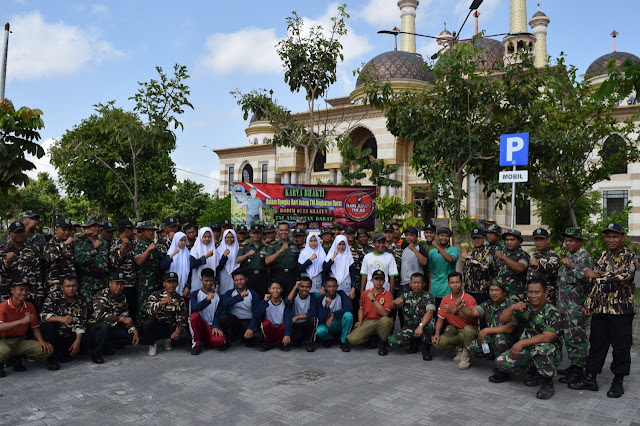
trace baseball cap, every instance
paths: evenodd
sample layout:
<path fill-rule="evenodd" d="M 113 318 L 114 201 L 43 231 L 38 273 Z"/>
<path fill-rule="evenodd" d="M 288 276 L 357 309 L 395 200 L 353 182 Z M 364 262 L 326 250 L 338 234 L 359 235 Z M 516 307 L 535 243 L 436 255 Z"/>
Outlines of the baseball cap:
<path fill-rule="evenodd" d="M 372 279 L 379 278 L 379 277 L 385 279 L 383 278 L 387 278 L 386 277 L 385 273 L 381 270 L 377 270 L 372 273 Z"/>
<path fill-rule="evenodd" d="M 375 242 L 376 242 L 380 240 L 386 240 L 385 236 L 381 233 L 376 233 L 373 237 L 372 241 Z"/>

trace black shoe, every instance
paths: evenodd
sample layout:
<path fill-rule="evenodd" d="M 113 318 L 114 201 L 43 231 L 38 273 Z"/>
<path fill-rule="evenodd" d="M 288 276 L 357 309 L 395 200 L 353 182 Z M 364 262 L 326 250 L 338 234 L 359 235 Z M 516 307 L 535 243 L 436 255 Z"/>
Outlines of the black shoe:
<path fill-rule="evenodd" d="M 540 386 L 541 378 L 537 371 L 533 370 L 529 372 L 529 377 L 524 381 L 524 385 L 528 387 L 536 387 Z"/>
<path fill-rule="evenodd" d="M 422 348 L 422 356 L 424 361 L 430 361 L 433 359 L 431 353 L 431 347 L 430 343 L 426 342 L 424 342 Z"/>
<path fill-rule="evenodd" d="M 378 338 L 376 335 L 372 335 L 371 337 L 370 335 L 369 341 L 367 345 L 367 348 L 372 349 L 376 349 L 378 346 Z"/>
<path fill-rule="evenodd" d="M 231 343 L 224 343 L 223 345 L 216 347 L 217 351 L 222 352 L 226 351 L 231 345 L 229 344 Z"/>
<path fill-rule="evenodd" d="M 3 363 L 0 362 L 0 378 L 6 377 L 5 376 L 5 372 Z"/>
<path fill-rule="evenodd" d="M 262 345 L 259 350 L 262 352 L 265 352 L 270 350 L 273 349 L 273 345 Z"/>
<path fill-rule="evenodd" d="M 623 376 L 615 376 L 613 380 L 610 388 L 607 393 L 607 397 L 612 398 L 617 398 L 621 397 L 624 393 L 623 380 Z"/>
<path fill-rule="evenodd" d="M 509 381 L 512 379 L 511 375 L 508 373 L 503 372 L 499 370 L 493 373 L 495 374 L 491 376 L 487 379 L 493 383 L 501 383 Z"/>
<path fill-rule="evenodd" d="M 113 349 L 109 348 L 105 348 L 103 352 L 103 355 L 115 355 L 115 351 Z"/>
<path fill-rule="evenodd" d="M 569 369 L 566 369 L 570 371 L 570 372 L 559 379 L 559 383 L 568 384 L 570 383 L 579 381 L 584 375 L 584 371 L 582 368 L 578 367 L 572 365 Z"/>
<path fill-rule="evenodd" d="M 93 358 L 92 359 L 93 363 L 98 364 L 102 364 L 104 363 L 104 359 L 103 358 L 101 355 L 95 355 L 91 357 Z"/>
<path fill-rule="evenodd" d="M 388 353 L 386 345 L 386 342 L 380 341 L 378 344 L 378 355 L 381 356 L 386 356 Z"/>
<path fill-rule="evenodd" d="M 343 352 L 350 352 L 351 346 L 349 342 L 345 342 L 347 343 L 342 343 L 340 344 L 340 348 L 342 351 Z"/>
<path fill-rule="evenodd" d="M 556 371 L 559 376 L 563 376 L 570 375 L 573 371 L 575 367 L 572 363 L 568 368 L 564 369 L 560 369 Z"/>
<path fill-rule="evenodd" d="M 322 346 L 325 348 L 330 348 L 332 347 L 332 343 L 331 340 L 325 340 L 327 341 L 323 341 Z"/>
<path fill-rule="evenodd" d="M 14 371 L 19 372 L 23 372 L 27 370 L 25 366 L 22 363 L 22 358 L 16 358 L 15 365 L 14 363 L 13 369 Z"/>
<path fill-rule="evenodd" d="M 309 352 L 314 352 L 315 350 L 315 343 L 313 342 L 308 342 L 306 346 L 306 351 Z"/>
<path fill-rule="evenodd" d="M 549 399 L 553 396 L 554 392 L 553 379 L 552 377 L 545 377 L 541 379 L 541 385 L 540 390 L 536 393 L 536 398 L 545 400 Z"/>
<path fill-rule="evenodd" d="M 59 370 L 60 368 L 60 366 L 57 360 L 53 360 L 48 362 L 48 367 L 47 365 L 48 370 L 53 371 Z"/>
<path fill-rule="evenodd" d="M 581 379 L 573 382 L 569 383 L 568 388 L 575 390 L 583 390 L 598 391 L 598 385 L 596 379 L 596 375 L 591 372 L 587 372 Z"/>
<path fill-rule="evenodd" d="M 410 345 L 408 349 L 407 348 L 407 353 L 410 354 L 418 353 L 419 352 L 419 348 L 420 342 L 414 339 L 413 338 L 410 342 Z"/>
<path fill-rule="evenodd" d="M 198 345 L 191 348 L 191 355 L 199 355 L 201 352 L 202 347 Z"/>
<path fill-rule="evenodd" d="M 280 347 L 280 350 L 284 352 L 286 352 L 290 351 L 290 345 L 284 345 Z"/>

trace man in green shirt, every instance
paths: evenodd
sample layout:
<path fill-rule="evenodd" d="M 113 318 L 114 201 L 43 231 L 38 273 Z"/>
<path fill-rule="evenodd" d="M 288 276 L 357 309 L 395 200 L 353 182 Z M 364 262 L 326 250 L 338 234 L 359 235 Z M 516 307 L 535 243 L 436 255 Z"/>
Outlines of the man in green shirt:
<path fill-rule="evenodd" d="M 279 240 L 272 244 L 267 250 L 267 255 L 265 263 L 271 267 L 271 281 L 280 283 L 283 289 L 283 294 L 289 294 L 293 288 L 299 274 L 298 267 L 298 259 L 300 251 L 296 245 L 289 242 L 289 238 L 290 230 L 288 222 L 280 222 L 277 229 Z"/>
<path fill-rule="evenodd" d="M 439 306 L 442 299 L 446 296 L 451 293 L 448 283 L 448 275 L 456 270 L 456 265 L 460 256 L 458 249 L 450 245 L 450 241 L 453 234 L 452 230 L 447 227 L 442 227 L 437 230 L 437 237 L 433 242 L 433 249 L 428 252 L 428 267 L 430 278 L 431 287 L 429 292 L 436 298 L 436 311 Z"/>
<path fill-rule="evenodd" d="M 266 262 L 268 247 L 264 245 L 262 241 L 263 235 L 263 225 L 254 223 L 250 229 L 250 241 L 240 247 L 235 261 L 240 264 L 240 269 L 242 269 L 247 277 L 247 288 L 251 289 L 257 292 L 260 298 L 264 297 L 268 291 L 268 280 L 269 280 Z"/>

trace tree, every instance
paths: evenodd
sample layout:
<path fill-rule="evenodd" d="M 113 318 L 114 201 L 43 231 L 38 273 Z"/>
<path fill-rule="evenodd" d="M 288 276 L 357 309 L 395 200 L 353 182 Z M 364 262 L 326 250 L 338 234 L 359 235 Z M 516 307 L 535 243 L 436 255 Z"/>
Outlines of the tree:
<path fill-rule="evenodd" d="M 283 63 L 284 71 L 284 79 L 292 92 L 304 91 L 309 110 L 304 114 L 294 115 L 286 108 L 277 104 L 264 89 L 256 90 L 243 94 L 238 90 L 231 92 L 242 109 L 246 121 L 251 111 L 262 119 L 270 121 L 276 130 L 271 143 L 275 145 L 293 148 L 304 152 L 305 170 L 305 183 L 310 183 L 316 154 L 325 152 L 328 147 L 349 133 L 351 127 L 340 120 L 329 120 L 326 114 L 319 112 L 317 102 L 326 95 L 329 88 L 336 80 L 336 69 L 338 60 L 343 61 L 342 46 L 338 38 L 347 34 L 345 19 L 350 18 L 346 11 L 346 4 L 338 7 L 337 15 L 331 18 L 332 25 L 327 34 L 320 24 L 305 29 L 304 22 L 295 11 L 287 19 L 288 36 L 277 44 L 277 52 Z"/>
<path fill-rule="evenodd" d="M 10 189 L 22 185 L 26 185 L 29 181 L 28 176 L 23 172 L 35 169 L 35 165 L 26 159 L 27 153 L 38 158 L 43 157 L 45 153 L 43 149 L 37 142 L 41 138 L 38 130 L 44 128 L 44 123 L 41 117 L 42 113 L 41 109 L 33 109 L 23 106 L 16 111 L 11 101 L 5 98 L 0 101 L 0 192 L 5 193 Z"/>
<path fill-rule="evenodd" d="M 384 159 L 378 159 L 372 156 L 372 151 L 370 147 L 363 150 L 353 145 L 349 137 L 346 137 L 337 144 L 340 151 L 343 161 L 340 166 L 340 170 L 343 178 L 341 185 L 347 186 L 359 184 L 359 180 L 363 179 L 367 176 L 366 171 L 369 171 L 369 180 L 373 186 L 388 186 L 398 188 L 402 186 L 402 182 L 389 177 L 399 169 L 398 165 L 389 166 Z"/>
<path fill-rule="evenodd" d="M 541 224 L 547 226 L 550 231 L 550 237 L 553 242 L 557 244 L 561 244 L 563 240 L 561 234 L 569 227 L 573 226 L 569 212 L 566 207 L 563 198 L 558 200 L 546 199 L 535 199 L 534 202 L 536 206 L 536 214 L 540 219 Z M 577 223 L 585 226 L 591 222 L 591 217 L 596 216 L 601 212 L 601 193 L 597 191 L 589 191 L 575 203 L 574 208 Z"/>
<path fill-rule="evenodd" d="M 176 137 L 174 130 L 184 127 L 178 119 L 186 107 L 194 108 L 188 100 L 190 89 L 183 81 L 189 78 L 186 67 L 175 64 L 173 77 L 169 78 L 160 67 L 155 67 L 160 77 L 143 83 L 139 82 L 140 88 L 130 99 L 136 102 L 133 112 L 126 112 L 115 106 L 115 101 L 96 104 L 96 110 L 100 119 L 97 123 L 100 133 L 107 135 L 110 146 L 121 147 L 125 145 L 127 154 L 120 150 L 114 155 L 97 152 L 80 139 L 71 139 L 58 147 L 59 161 L 69 163 L 73 160 L 82 161 L 89 159 L 102 166 L 104 170 L 113 174 L 132 203 L 137 221 L 141 219 L 145 200 L 141 200 L 141 195 L 147 188 L 148 181 L 142 177 L 151 176 L 161 170 L 171 170 L 171 178 L 163 183 L 170 189 L 175 181 L 173 170 L 174 165 L 169 155 L 176 147 Z M 164 154 L 159 163 L 150 163 L 155 151 Z M 154 200 L 150 202 L 155 211 L 160 211 L 161 204 Z"/>
<path fill-rule="evenodd" d="M 618 68 L 615 57 L 607 63 L 608 73 L 608 78 L 600 86 L 593 95 L 595 99 L 601 101 L 611 97 L 611 95 L 617 94 L 619 98 L 623 98 L 635 91 L 637 98 L 640 94 L 640 62 L 634 62 L 629 58 L 625 59 L 622 64 Z"/>
<path fill-rule="evenodd" d="M 206 209 L 198 219 L 198 223 L 204 226 L 209 226 L 214 223 L 221 223 L 222 221 L 231 219 L 231 195 L 227 194 L 226 196 L 221 198 L 216 195 L 212 199 L 210 206 Z"/>
<path fill-rule="evenodd" d="M 182 223 L 186 223 L 197 224 L 199 218 L 212 204 L 212 200 L 209 194 L 203 192 L 205 186 L 185 178 L 185 180 L 177 183 L 171 195 L 171 201 L 168 206 L 163 212 L 163 216 L 174 216 Z"/>
<path fill-rule="evenodd" d="M 581 226 L 575 209 L 579 202 L 592 191 L 593 185 L 609 178 L 619 169 L 640 159 L 640 155 L 631 134 L 635 128 L 631 120 L 621 123 L 612 115 L 616 107 L 613 95 L 600 102 L 591 96 L 592 88 L 588 82 L 578 80 L 576 67 L 565 65 L 564 57 L 560 57 L 554 66 L 548 68 L 540 88 L 540 94 L 529 108 L 529 120 L 522 129 L 530 133 L 530 146 L 529 182 L 522 186 L 532 198 L 543 200 L 548 204 L 554 203 L 557 210 L 566 210 L 573 226 Z M 612 134 L 616 141 L 612 149 L 603 143 Z"/>

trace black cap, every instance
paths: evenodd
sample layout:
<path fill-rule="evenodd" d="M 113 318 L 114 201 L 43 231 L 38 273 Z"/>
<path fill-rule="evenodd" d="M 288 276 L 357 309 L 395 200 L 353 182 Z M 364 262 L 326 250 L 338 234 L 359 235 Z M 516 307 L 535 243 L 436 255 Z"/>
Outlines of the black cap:
<path fill-rule="evenodd" d="M 304 230 L 297 228 L 292 231 L 292 236 L 294 237 L 298 235 L 300 235 L 305 236 L 306 234 Z"/>
<path fill-rule="evenodd" d="M 228 220 L 224 220 L 221 224 L 221 228 L 224 227 L 233 228 L 233 227 L 232 223 Z"/>
<path fill-rule="evenodd" d="M 68 219 L 64 218 L 60 218 L 56 220 L 56 227 L 65 228 L 70 227 L 68 228 L 73 227 L 72 221 Z"/>
<path fill-rule="evenodd" d="M 356 231 L 353 227 L 349 226 L 345 228 L 344 233 L 347 234 L 352 234 L 356 233 Z"/>
<path fill-rule="evenodd" d="M 254 224 L 256 223 L 252 224 L 250 228 L 250 232 L 263 232 L 264 228 L 262 224 Z"/>
<path fill-rule="evenodd" d="M 382 279 L 386 278 L 386 277 L 385 273 L 381 270 L 377 270 L 372 273 L 372 279 L 379 277 L 384 278 Z"/>
<path fill-rule="evenodd" d="M 608 232 L 615 232 L 620 234 L 625 235 L 625 233 L 624 229 L 620 224 L 614 223 L 609 223 L 602 231 L 603 234 L 606 234 Z"/>
<path fill-rule="evenodd" d="M 103 227 L 103 231 L 109 232 L 111 231 L 115 231 L 116 229 L 115 225 L 110 221 L 106 221 L 102 223 Z"/>
<path fill-rule="evenodd" d="M 179 224 L 178 220 L 174 217 L 166 217 L 163 222 L 165 225 L 166 226 L 170 226 L 179 225 Z"/>
<path fill-rule="evenodd" d="M 408 226 L 405 230 L 405 234 L 408 233 L 415 235 L 418 235 L 418 231 L 416 227 L 412 226 Z"/>
<path fill-rule="evenodd" d="M 175 272 L 168 272 L 166 273 L 165 274 L 163 280 L 166 281 L 178 281 L 178 274 Z"/>
<path fill-rule="evenodd" d="M 484 230 L 481 228 L 474 228 L 471 232 L 471 237 L 484 237 Z"/>
<path fill-rule="evenodd" d="M 110 274 L 110 281 L 126 281 L 126 277 L 123 272 L 115 271 Z"/>
<path fill-rule="evenodd" d="M 246 226 L 244 225 L 239 225 L 236 229 L 236 233 L 248 233 L 248 230 Z"/>
<path fill-rule="evenodd" d="M 375 243 L 376 242 L 380 240 L 386 240 L 386 237 L 381 233 L 376 233 L 373 237 L 372 241 Z"/>
<path fill-rule="evenodd" d="M 12 233 L 18 232 L 20 230 L 25 230 L 25 226 L 19 221 L 13 221 L 9 226 L 9 232 Z"/>
<path fill-rule="evenodd" d="M 365 234 L 368 236 L 369 236 L 367 230 L 363 228 L 359 228 L 357 231 L 357 235 L 359 236 Z"/>
<path fill-rule="evenodd" d="M 133 223 L 128 219 L 123 219 L 118 222 L 118 229 L 122 230 L 123 229 L 133 229 Z"/>
<path fill-rule="evenodd" d="M 30 282 L 25 278 L 21 277 L 16 277 L 18 278 L 13 279 L 10 284 L 10 287 L 14 287 L 26 285 L 27 286 L 31 286 Z"/>
<path fill-rule="evenodd" d="M 424 227 L 423 231 L 431 231 L 436 232 L 437 230 L 437 228 L 435 224 L 428 224 Z"/>
<path fill-rule="evenodd" d="M 210 228 L 213 230 L 221 230 L 221 225 L 217 223 L 215 223 L 210 226 Z"/>
<path fill-rule="evenodd" d="M 448 234 L 446 235 L 452 236 L 453 234 L 452 230 L 450 228 L 445 226 L 445 227 L 438 228 L 436 232 L 437 232 L 438 235 L 443 234 Z"/>
<path fill-rule="evenodd" d="M 533 239 L 540 238 L 548 238 L 549 236 L 549 234 L 547 230 L 543 228 L 539 228 L 535 230 L 532 235 Z"/>
<path fill-rule="evenodd" d="M 394 230 L 394 226 L 393 228 L 392 224 L 385 224 L 383 227 L 383 232 L 391 231 L 393 232 Z"/>

